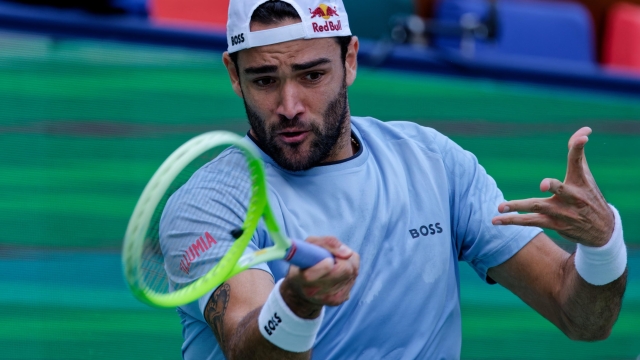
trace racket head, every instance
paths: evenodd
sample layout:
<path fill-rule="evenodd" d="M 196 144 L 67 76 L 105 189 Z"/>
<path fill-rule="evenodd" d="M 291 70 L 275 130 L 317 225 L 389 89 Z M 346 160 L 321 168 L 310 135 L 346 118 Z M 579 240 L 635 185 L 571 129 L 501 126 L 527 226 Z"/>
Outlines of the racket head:
<path fill-rule="evenodd" d="M 137 203 L 127 228 L 123 245 L 123 264 L 125 278 L 133 294 L 141 301 L 159 307 L 173 307 L 183 305 L 194 301 L 221 284 L 231 276 L 257 227 L 267 203 L 266 182 L 263 165 L 256 151 L 239 136 L 230 132 L 214 131 L 195 137 L 173 152 L 164 162 L 149 181 Z M 246 163 L 239 165 L 238 171 L 242 171 L 244 179 L 242 185 L 233 185 L 242 188 L 242 196 L 246 197 L 246 211 L 242 224 L 232 224 L 222 235 L 231 237 L 231 231 L 235 226 L 239 225 L 243 231 L 237 239 L 231 238 L 226 241 L 218 241 L 214 256 L 219 258 L 215 266 L 207 270 L 193 282 L 182 283 L 170 280 L 170 275 L 166 268 L 165 250 L 160 242 L 160 219 L 167 201 L 171 195 L 186 183 L 195 172 L 229 147 L 239 150 Z M 172 268 L 178 268 L 177 263 Z"/>

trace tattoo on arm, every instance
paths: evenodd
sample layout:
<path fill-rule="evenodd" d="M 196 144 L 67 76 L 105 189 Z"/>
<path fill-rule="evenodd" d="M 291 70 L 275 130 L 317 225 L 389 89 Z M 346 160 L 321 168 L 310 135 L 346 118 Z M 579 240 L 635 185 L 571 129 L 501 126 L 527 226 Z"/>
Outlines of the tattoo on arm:
<path fill-rule="evenodd" d="M 205 319 L 213 331 L 220 346 L 224 352 L 225 346 L 225 341 L 224 324 L 223 322 L 230 296 L 230 284 L 224 283 L 213 293 L 209 301 L 205 310 Z"/>
<path fill-rule="evenodd" d="M 247 313 L 240 320 L 237 313 L 231 312 L 225 323 L 224 319 L 230 299 L 231 286 L 227 282 L 213 292 L 205 308 L 204 315 L 206 321 L 214 333 L 220 347 L 227 359 L 239 359 L 246 360 L 251 359 L 308 360 L 310 356 L 310 351 L 303 353 L 292 353 L 279 348 L 263 337 L 257 325 L 262 306 L 257 307 Z M 239 298 L 234 298 L 234 302 L 242 302 L 242 291 L 239 292 Z"/>

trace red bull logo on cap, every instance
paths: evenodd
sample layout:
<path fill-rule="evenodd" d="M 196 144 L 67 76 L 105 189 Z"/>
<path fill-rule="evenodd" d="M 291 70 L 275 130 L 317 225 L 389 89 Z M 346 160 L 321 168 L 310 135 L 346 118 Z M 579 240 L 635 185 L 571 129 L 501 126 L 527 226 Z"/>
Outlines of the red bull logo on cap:
<path fill-rule="evenodd" d="M 325 4 L 321 4 L 315 9 L 309 9 L 311 14 L 311 18 L 320 17 L 321 17 L 326 20 L 330 19 L 333 16 L 339 16 L 339 15 L 335 6 L 332 8 L 329 6 Z"/>
<path fill-rule="evenodd" d="M 312 20 L 317 17 L 326 20 L 328 20 L 332 17 L 337 17 L 341 15 L 339 15 L 335 6 L 332 7 L 323 3 L 314 9 L 309 8 Z M 323 25 L 316 22 L 312 23 L 313 31 L 316 32 L 334 31 L 338 31 L 342 30 L 342 25 L 339 19 L 336 23 L 332 21 L 325 21 Z"/>

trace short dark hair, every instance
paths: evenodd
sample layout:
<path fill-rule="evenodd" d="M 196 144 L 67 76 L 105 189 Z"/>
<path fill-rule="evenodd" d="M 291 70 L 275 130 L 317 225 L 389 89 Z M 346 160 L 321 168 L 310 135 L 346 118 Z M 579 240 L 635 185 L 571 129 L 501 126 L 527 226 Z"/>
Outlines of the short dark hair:
<path fill-rule="evenodd" d="M 254 22 L 266 25 L 272 25 L 287 20 L 301 20 L 300 16 L 292 5 L 286 2 L 278 0 L 270 0 L 258 6 L 252 15 L 251 20 L 252 24 Z M 339 36 L 335 38 L 341 50 L 341 59 L 344 65 L 346 61 L 347 50 L 353 36 L 349 35 L 347 36 Z M 239 77 L 238 56 L 239 51 L 229 54 L 231 59 L 235 65 L 236 71 Z"/>

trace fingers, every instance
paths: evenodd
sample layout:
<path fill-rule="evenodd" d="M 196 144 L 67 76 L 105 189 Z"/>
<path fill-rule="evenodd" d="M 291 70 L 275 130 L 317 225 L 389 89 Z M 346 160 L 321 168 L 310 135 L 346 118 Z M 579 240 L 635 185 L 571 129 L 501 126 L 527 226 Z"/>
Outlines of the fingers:
<path fill-rule="evenodd" d="M 575 133 L 572 136 L 569 141 L 569 149 L 567 171 L 565 182 L 578 184 L 582 184 L 585 182 L 586 178 L 585 174 L 589 171 L 586 162 L 584 150 L 585 146 L 589 139 L 588 138 L 592 131 L 589 127 L 583 127 Z"/>
<path fill-rule="evenodd" d="M 588 127 L 582 127 L 582 128 L 575 132 L 571 137 L 568 144 L 569 150 L 575 145 L 576 145 L 576 141 L 578 141 L 578 139 L 583 139 L 579 141 L 581 141 L 588 137 L 592 132 L 592 129 Z M 582 145 L 586 144 L 586 140 Z"/>
<path fill-rule="evenodd" d="M 522 212 L 526 212 L 541 213 L 549 215 L 556 215 L 560 212 L 560 208 L 579 203 L 584 202 L 584 189 L 572 184 L 564 183 L 556 179 L 550 178 L 544 178 L 540 184 L 540 191 L 554 194 L 554 197 L 546 198 L 535 198 L 520 200 L 514 200 L 502 203 L 498 207 L 499 213 L 506 213 L 515 211 Z"/>
<path fill-rule="evenodd" d="M 550 216 L 543 214 L 534 213 L 528 214 L 521 214 L 513 213 L 515 214 L 497 216 L 492 219 L 492 225 L 515 225 L 537 227 L 549 228 L 553 228 L 553 220 Z"/>
<path fill-rule="evenodd" d="M 498 211 L 501 213 L 506 213 L 515 211 L 522 212 L 530 212 L 550 214 L 553 213 L 552 206 L 551 198 L 530 198 L 532 199 L 514 200 L 502 203 L 498 206 Z M 571 186 L 563 183 L 556 179 L 547 178 L 543 180 L 540 185 L 540 190 L 543 192 L 549 192 L 561 198 L 565 203 L 572 203 L 575 199 L 575 189 Z"/>
<path fill-rule="evenodd" d="M 317 264 L 301 272 L 303 279 L 307 282 L 314 282 L 330 273 L 333 269 L 335 264 L 335 260 L 327 258 L 323 260 Z"/>
<path fill-rule="evenodd" d="M 568 216 L 568 207 L 572 206 L 581 199 L 578 195 L 578 189 L 574 186 L 565 184 L 556 179 L 547 178 L 543 180 L 540 185 L 540 190 L 544 192 L 549 192 L 555 195 L 554 197 L 544 198 L 534 198 L 519 200 L 514 200 L 501 203 L 498 207 L 498 211 L 503 214 L 513 212 L 521 212 L 542 214 L 557 218 L 563 218 Z M 498 223 L 503 217 L 498 216 L 493 219 L 494 225 L 504 225 L 504 223 Z"/>
<path fill-rule="evenodd" d="M 540 188 L 541 192 L 549 192 L 560 197 L 565 198 L 569 198 L 574 195 L 573 189 L 568 185 L 556 179 L 550 178 L 546 178 L 541 181 Z"/>
<path fill-rule="evenodd" d="M 338 259 L 348 259 L 353 256 L 354 252 L 335 237 L 326 236 L 328 237 L 308 237 L 305 241 L 324 248 L 334 255 L 335 259 L 325 259 L 319 263 L 301 272 L 305 281 L 312 282 L 319 279 L 333 271 Z"/>
<path fill-rule="evenodd" d="M 307 237 L 306 242 L 312 243 L 328 250 L 337 258 L 348 259 L 353 254 L 353 250 L 352 250 L 342 243 L 335 237 L 330 236 L 320 237 L 312 237 Z"/>
<path fill-rule="evenodd" d="M 546 213 L 550 206 L 546 198 L 533 198 L 531 199 L 510 201 L 499 205 L 498 209 L 500 213 L 519 212 Z"/>
<path fill-rule="evenodd" d="M 564 182 L 548 177 L 540 182 L 540 191 L 549 192 L 554 195 L 547 198 L 536 198 L 506 202 L 499 205 L 497 210 L 504 215 L 495 216 L 492 220 L 493 225 L 513 225 L 541 227 L 554 230 L 560 235 L 566 239 L 591 246 L 591 244 L 601 244 L 603 239 L 607 240 L 609 235 L 612 230 L 608 205 L 599 190 L 588 167 L 585 156 L 584 149 L 592 130 L 585 126 L 572 135 L 569 141 L 569 148 L 567 172 Z M 526 212 L 527 214 L 510 213 L 512 212 Z"/>
<path fill-rule="evenodd" d="M 358 255 L 352 252 L 352 256 L 347 259 L 337 258 L 335 260 L 331 259 L 325 259 L 319 263 L 305 270 L 300 271 L 300 274 L 304 282 L 309 283 L 315 282 L 318 283 L 336 283 L 352 277 L 355 278 L 359 270 L 360 259 Z"/>
<path fill-rule="evenodd" d="M 305 270 L 301 270 L 294 266 L 291 266 L 288 277 L 297 284 L 305 298 L 309 301 L 326 305 L 334 306 L 346 301 L 349 297 L 350 291 L 354 284 L 359 271 L 360 259 L 359 255 L 342 243 L 335 237 L 308 237 L 306 241 L 322 247 L 330 251 L 335 257 L 335 259 L 325 259 L 319 263 Z"/>
<path fill-rule="evenodd" d="M 588 178 L 583 180 L 582 184 L 570 183 L 568 181 L 562 182 L 556 179 L 546 178 L 541 181 L 540 188 L 541 192 L 549 192 L 557 196 L 548 199 L 560 200 L 565 204 L 570 205 L 574 205 L 583 201 L 584 194 L 585 190 L 590 190 L 587 188 L 592 186 L 592 185 Z"/>

